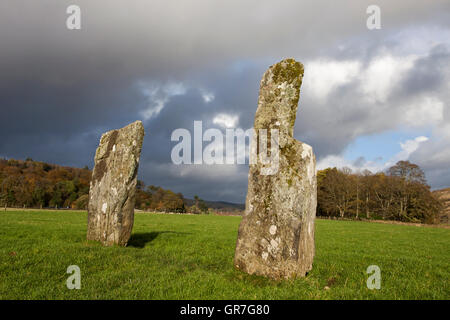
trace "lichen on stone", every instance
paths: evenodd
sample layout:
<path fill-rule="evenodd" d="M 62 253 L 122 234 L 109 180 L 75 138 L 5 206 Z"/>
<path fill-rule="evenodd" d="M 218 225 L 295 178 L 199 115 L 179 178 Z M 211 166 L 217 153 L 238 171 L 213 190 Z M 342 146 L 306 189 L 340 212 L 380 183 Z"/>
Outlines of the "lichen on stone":
<path fill-rule="evenodd" d="M 259 149 L 260 129 L 270 130 L 275 129 L 279 130 L 279 170 L 271 175 L 262 175 L 263 164 L 258 163 L 250 165 L 248 190 L 245 213 L 239 228 L 235 257 L 235 265 L 240 269 L 251 274 L 262 275 L 277 279 L 303 276 L 311 269 L 314 255 L 314 232 L 307 232 L 314 224 L 316 201 L 315 159 L 309 146 L 294 139 L 293 132 L 300 94 L 300 88 L 304 71 L 303 65 L 293 59 L 286 59 L 270 67 L 261 79 L 260 92 L 254 125 L 257 145 L 256 149 L 258 154 L 263 151 Z"/>
<path fill-rule="evenodd" d="M 144 134 L 143 122 L 137 121 L 121 129 L 110 131 L 102 135 L 95 157 L 95 164 L 90 185 L 88 212 L 88 228 L 87 239 L 99 241 L 106 245 L 116 244 L 121 245 L 126 245 L 130 236 L 134 220 L 135 189 L 136 189 L 138 165 Z"/>

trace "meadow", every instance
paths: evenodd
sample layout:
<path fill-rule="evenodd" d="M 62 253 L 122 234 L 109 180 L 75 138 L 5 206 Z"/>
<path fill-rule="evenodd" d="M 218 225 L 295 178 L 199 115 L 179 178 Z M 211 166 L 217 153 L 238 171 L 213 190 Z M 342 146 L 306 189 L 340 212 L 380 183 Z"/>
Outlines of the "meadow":
<path fill-rule="evenodd" d="M 98 243 L 86 241 L 87 213 L 82 211 L 18 211 L 0 211 L 0 299 L 296 299 L 450 299 L 450 229 L 372 223 L 351 221 L 316 220 L 316 254 L 313 269 L 306 277 L 294 280 L 274 281 L 261 277 L 244 274 L 233 267 L 233 258 L 240 217 L 208 215 L 176 215 L 145 213 L 136 213 L 132 237 L 127 247 L 103 247 Z M 381 270 L 381 290 L 369 290 L 366 285 L 368 275 L 365 271 L 369 265 L 378 265 Z M 71 265 L 78 265 L 81 270 L 81 290 L 70 290 L 66 287 L 67 269 Z"/>

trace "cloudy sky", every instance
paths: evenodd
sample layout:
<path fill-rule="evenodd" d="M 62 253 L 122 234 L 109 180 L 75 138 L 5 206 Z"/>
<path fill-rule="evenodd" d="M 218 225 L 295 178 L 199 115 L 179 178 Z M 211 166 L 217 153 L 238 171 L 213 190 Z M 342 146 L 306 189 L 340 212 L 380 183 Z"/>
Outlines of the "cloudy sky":
<path fill-rule="evenodd" d="M 196 194 L 205 199 L 243 202 L 246 196 L 248 165 L 173 165 L 170 155 L 175 143 L 171 141 L 171 134 L 177 127 L 192 130 L 194 120 L 203 120 L 203 128 L 251 128 L 256 109 L 260 78 L 266 69 L 283 58 L 292 57 L 304 63 L 305 70 L 294 137 L 313 146 L 320 169 L 330 166 L 349 167 L 355 170 L 368 169 L 374 172 L 384 170 L 399 160 L 409 160 L 422 166 L 432 188 L 450 187 L 450 6 L 449 0 L 345 1 L 336 6 L 336 1 L 194 0 L 131 0 L 125 1 L 1 0 L 0 8 L 0 157 L 23 159 L 27 157 L 56 164 L 92 168 L 95 151 L 102 133 L 139 119 L 143 121 L 146 131 L 140 166 L 139 178 L 147 184 L 160 185 L 191 197 Z M 66 9 L 71 3 L 81 7 L 81 30 L 68 30 Z M 381 30 L 368 30 L 366 8 L 373 3 L 381 8 Z"/>

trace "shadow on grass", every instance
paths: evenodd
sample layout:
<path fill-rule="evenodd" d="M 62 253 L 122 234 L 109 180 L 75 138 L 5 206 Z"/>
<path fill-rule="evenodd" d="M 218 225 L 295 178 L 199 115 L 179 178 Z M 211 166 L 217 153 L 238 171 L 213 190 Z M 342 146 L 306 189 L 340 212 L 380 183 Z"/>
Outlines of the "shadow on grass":
<path fill-rule="evenodd" d="M 139 248 L 143 248 L 147 245 L 146 244 L 152 241 L 156 238 L 161 234 L 165 233 L 180 234 L 192 234 L 190 233 L 185 232 L 163 231 L 155 231 L 157 232 L 152 232 L 140 233 L 132 234 L 129 241 L 127 246 L 129 246 Z"/>

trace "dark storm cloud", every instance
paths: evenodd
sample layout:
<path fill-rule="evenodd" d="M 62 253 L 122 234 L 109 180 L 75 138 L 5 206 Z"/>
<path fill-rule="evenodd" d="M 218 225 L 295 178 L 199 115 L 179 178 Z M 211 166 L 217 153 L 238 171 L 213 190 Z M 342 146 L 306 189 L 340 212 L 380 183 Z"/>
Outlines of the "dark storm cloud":
<path fill-rule="evenodd" d="M 448 71 L 450 68 L 450 59 L 449 42 L 446 45 L 442 44 L 433 47 L 428 55 L 421 58 L 416 61 L 414 67 L 404 79 L 402 84 L 399 88 L 405 96 L 419 94 L 428 91 L 434 91 L 442 89 L 442 87 L 447 85 L 445 81 L 448 75 Z"/>
<path fill-rule="evenodd" d="M 170 157 L 172 148 L 178 143 L 171 141 L 171 134 L 175 129 L 182 128 L 189 130 L 193 142 L 193 127 L 194 121 L 202 121 L 203 132 L 210 128 L 220 128 L 225 136 L 225 129 L 212 123 L 212 119 L 218 114 L 225 112 L 229 114 L 235 114 L 239 116 L 238 126 L 247 129 L 252 127 L 254 114 L 256 110 L 259 80 L 264 70 L 251 65 L 243 67 L 241 71 L 235 73 L 225 72 L 213 72 L 205 80 L 194 83 L 197 87 L 189 88 L 185 94 L 170 98 L 158 116 L 145 122 L 147 133 L 144 143 L 140 174 L 145 181 L 150 184 L 159 184 L 177 191 L 191 197 L 197 194 L 206 199 L 211 199 L 242 202 L 245 196 L 247 184 L 248 165 L 231 166 L 227 165 L 201 165 L 181 166 L 173 165 Z M 205 102 L 200 88 L 205 88 L 214 92 L 214 99 L 210 102 Z M 204 142 L 204 147 L 209 143 Z"/>
<path fill-rule="evenodd" d="M 419 164 L 425 171 L 429 184 L 435 189 L 450 187 L 450 93 L 448 90 L 450 83 L 450 47 L 440 46 L 431 51 L 430 55 L 420 60 L 417 65 L 419 69 L 417 80 L 419 80 L 424 73 L 426 74 L 426 70 L 435 75 L 435 78 L 428 80 L 434 84 L 431 88 L 424 84 L 425 88 L 430 91 L 434 92 L 438 91 L 442 92 L 441 96 L 444 103 L 443 108 L 443 118 L 441 124 L 433 128 L 433 134 L 434 138 L 423 143 L 420 148 L 411 155 L 411 161 Z M 414 76 L 411 74 L 407 81 L 414 82 Z M 424 75 L 425 80 L 432 77 L 428 75 Z"/>
<path fill-rule="evenodd" d="M 13 157 L 22 158 L 32 154 L 35 158 L 51 161 L 56 150 L 65 150 L 67 159 L 72 163 L 87 162 L 85 153 L 74 150 L 74 144 L 80 142 L 81 137 L 88 136 L 84 141 L 92 147 L 92 137 L 97 143 L 101 132 L 123 125 L 135 119 L 135 115 L 144 102 L 141 94 L 121 83 L 108 82 L 104 81 L 97 83 L 78 83 L 67 86 L 53 85 L 30 81 L 24 81 L 1 89 L 0 96 L 3 114 L 0 120 L 0 153 Z M 64 155 L 61 156 L 60 160 L 64 160 Z M 72 153 L 75 157 L 69 157 Z"/>

